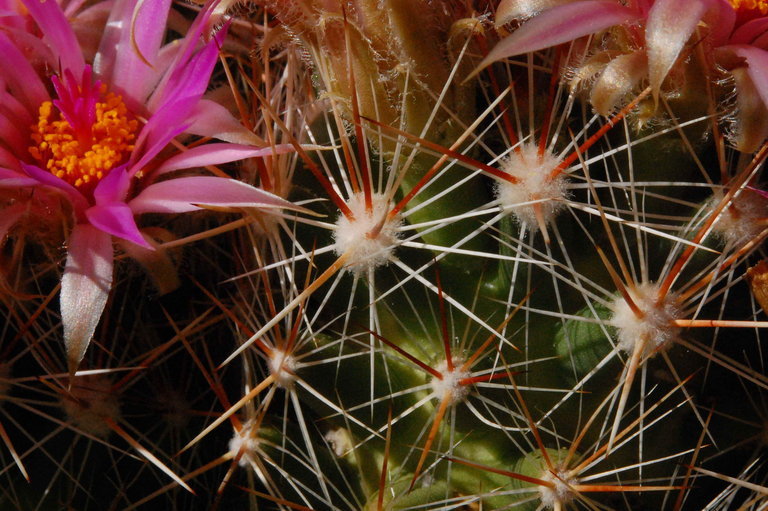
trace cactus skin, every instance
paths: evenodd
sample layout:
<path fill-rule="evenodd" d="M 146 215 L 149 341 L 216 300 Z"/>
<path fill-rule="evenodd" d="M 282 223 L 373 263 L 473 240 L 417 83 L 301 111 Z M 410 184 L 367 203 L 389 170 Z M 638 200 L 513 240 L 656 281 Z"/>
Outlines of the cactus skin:
<path fill-rule="evenodd" d="M 738 184 L 738 163 L 721 168 L 715 151 L 722 140 L 705 114 L 712 94 L 699 60 L 676 68 L 662 92 L 672 114 L 665 114 L 650 95 L 609 122 L 617 127 L 601 130 L 606 118 L 589 113 L 588 96 L 567 90 L 566 53 L 595 51 L 578 44 L 493 65 L 466 83 L 458 76 L 446 82 L 446 64 L 457 70 L 471 69 L 496 41 L 494 29 L 479 19 L 454 19 L 452 31 L 431 23 L 423 27 L 424 41 L 442 37 L 444 48 L 461 48 L 456 33 L 468 38 L 460 58 L 457 50 L 424 63 L 422 47 L 411 48 L 413 27 L 397 16 L 398 4 L 346 3 L 346 23 L 334 6 L 316 7 L 312 16 L 332 16 L 336 44 L 327 43 L 303 20 L 277 10 L 278 18 L 292 27 L 315 60 L 320 86 L 349 130 L 335 135 L 349 147 L 340 169 L 324 154 L 316 155 L 337 181 L 348 179 L 353 161 L 360 179 L 367 171 L 372 194 L 390 194 L 393 205 L 417 193 L 401 212 L 398 236 L 374 264 L 362 267 L 350 260 L 311 297 L 303 314 L 334 318 L 329 338 L 350 338 L 335 355 L 325 351 L 316 364 L 327 369 L 302 376 L 310 387 L 335 399 L 337 409 L 319 407 L 327 427 L 346 430 L 364 456 L 347 451 L 339 459 L 357 471 L 365 509 L 453 508 L 514 509 L 569 508 L 592 499 L 612 508 L 649 504 L 671 509 L 703 507 L 718 487 L 700 488 L 674 465 L 699 465 L 698 448 L 716 430 L 726 445 L 739 445 L 741 432 L 729 436 L 712 400 L 751 373 L 753 384 L 763 380 L 762 373 L 737 369 L 719 338 L 732 338 L 729 320 L 756 318 L 747 287 L 737 284 L 760 245 L 746 246 L 743 238 L 723 246 L 704 232 L 720 209 L 735 210 L 738 198 L 716 204 L 704 197 Z M 522 162 L 536 158 L 538 136 L 547 137 L 538 150 L 552 153 L 549 168 L 573 154 L 556 192 L 526 192 L 532 201 L 550 201 L 540 208 L 523 204 L 525 194 L 493 192 L 505 178 L 482 164 L 506 171 L 503 152 L 520 150 Z M 365 51 L 380 56 L 349 71 L 343 64 L 348 46 L 339 43 L 346 29 L 356 62 Z M 390 66 L 394 54 L 408 67 L 410 84 L 374 66 Z M 458 84 L 476 91 L 475 109 L 455 103 Z M 307 232 L 300 238 L 304 246 L 331 246 L 334 239 Z M 296 281 L 309 283 L 338 260 L 318 256 L 318 269 Z M 382 17 L 387 36 L 366 32 L 365 18 Z M 446 172 L 421 189 L 418 179 L 436 165 Z M 451 379 L 447 359 L 463 371 L 450 389 L 434 383 Z M 625 292 L 643 310 L 618 313 Z M 598 467 L 618 469 L 618 480 L 594 477 Z M 597 132 L 596 139 L 577 153 L 567 143 L 574 136 L 580 144 Z M 397 189 L 379 185 L 407 166 Z M 439 91 L 451 91 L 436 108 L 436 121 L 427 116 Z M 665 297 L 666 305 L 639 298 L 638 289 Z M 389 96 L 365 91 L 388 83 L 397 84 Z M 516 170 L 507 186 L 514 190 L 525 177 Z M 721 255 L 701 247 L 688 255 L 686 242 L 723 251 Z M 324 472 L 318 480 L 330 485 L 343 484 Z M 442 131 L 445 110 L 455 114 Z M 517 141 L 531 133 L 531 144 L 519 146 Z M 749 344 L 751 350 L 759 346 L 760 330 Z M 730 465 L 713 452 L 712 464 Z M 717 320 L 706 329 L 701 317 Z M 470 371 L 462 364 L 477 355 Z M 410 109 L 416 97 L 422 114 Z M 441 196 L 457 182 L 461 188 Z M 411 161 L 405 156 L 419 143 Z M 353 199 L 342 190 L 341 201 Z M 564 484 L 555 473 L 570 477 Z M 537 487 L 529 478 L 546 481 Z"/>

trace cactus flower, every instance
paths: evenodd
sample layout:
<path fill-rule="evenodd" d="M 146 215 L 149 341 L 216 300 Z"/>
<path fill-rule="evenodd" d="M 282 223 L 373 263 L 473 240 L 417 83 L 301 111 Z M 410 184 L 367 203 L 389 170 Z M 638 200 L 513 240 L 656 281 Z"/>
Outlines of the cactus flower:
<path fill-rule="evenodd" d="M 93 64 L 87 63 L 73 31 L 58 3 L 24 0 L 24 5 L 41 31 L 45 50 L 62 71 L 51 77 L 40 77 L 13 37 L 0 32 L 0 48 L 8 65 L 1 81 L 5 108 L 0 111 L 0 189 L 33 188 L 35 195 L 58 195 L 70 204 L 74 223 L 67 240 L 67 259 L 61 283 L 60 307 L 70 372 L 74 372 L 83 357 L 105 307 L 112 281 L 113 265 L 112 236 L 151 249 L 134 218 L 141 213 L 180 213 L 200 209 L 200 205 L 273 208 L 292 207 L 288 202 L 259 189 L 231 179 L 208 176 L 192 176 L 167 179 L 165 174 L 174 170 L 223 163 L 272 153 L 272 149 L 232 143 L 214 143 L 195 147 L 157 163 L 158 156 L 177 135 L 186 132 L 201 134 L 221 128 L 223 108 L 203 99 L 226 29 L 219 30 L 207 43 L 199 44 L 210 10 L 204 9 L 181 40 L 162 46 L 170 3 L 163 1 L 139 3 L 129 0 L 116 1 Z M 6 208 L 11 216 L 4 225 L 18 220 L 25 211 L 12 203 Z M 246 130 L 228 130 L 247 142 Z M 278 151 L 291 150 L 281 146 Z"/>
<path fill-rule="evenodd" d="M 767 7 L 761 2 L 750 2 L 718 0 L 663 0 L 630 2 L 626 5 L 612 0 L 580 0 L 566 3 L 558 2 L 536 14 L 491 50 L 475 72 L 498 60 L 551 47 L 620 26 L 626 30 L 629 54 L 609 56 L 593 86 L 591 101 L 600 114 L 607 115 L 626 92 L 643 79 L 647 79 L 657 99 L 664 82 L 696 30 L 706 26 L 706 44 L 715 50 L 713 62 L 709 63 L 713 68 L 722 67 L 734 72 L 738 97 L 741 121 L 749 121 L 760 117 L 768 102 L 768 59 L 766 33 L 768 29 Z M 750 143 L 739 139 L 744 133 L 737 133 L 735 144 L 742 150 L 753 151 L 768 132 L 768 128 L 759 129 L 743 127 L 742 132 L 761 132 Z M 503 23 L 512 19 L 508 8 L 499 14 Z"/>

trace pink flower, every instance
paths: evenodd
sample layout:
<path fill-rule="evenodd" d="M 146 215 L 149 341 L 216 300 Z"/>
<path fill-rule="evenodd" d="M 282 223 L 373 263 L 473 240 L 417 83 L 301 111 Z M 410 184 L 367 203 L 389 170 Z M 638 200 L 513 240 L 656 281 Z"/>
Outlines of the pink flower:
<path fill-rule="evenodd" d="M 644 5 L 638 6 L 626 6 L 615 0 L 576 0 L 565 3 L 559 3 L 547 9 L 534 11 L 532 17 L 509 36 L 500 41 L 483 60 L 475 71 L 476 72 L 499 60 L 556 46 L 589 35 L 597 33 L 617 25 L 631 25 L 642 17 Z M 506 7 L 497 23 L 507 23 L 514 18 Z"/>
<path fill-rule="evenodd" d="M 201 205 L 228 207 L 294 208 L 290 203 L 271 194 L 232 179 L 206 176 L 169 177 L 172 170 L 224 163 L 269 154 L 272 150 L 246 145 L 255 139 L 222 107 L 202 97 L 207 88 L 226 29 L 219 30 L 207 43 L 202 41 L 211 6 L 206 6 L 182 39 L 163 45 L 170 0 L 116 0 L 112 5 L 109 20 L 92 63 L 88 64 L 64 12 L 56 1 L 21 0 L 37 28 L 23 30 L 22 16 L 7 16 L 0 37 L 0 51 L 6 64 L 0 83 L 0 189 L 32 189 L 36 193 L 60 195 L 70 204 L 75 223 L 67 240 L 67 259 L 61 283 L 61 313 L 70 371 L 74 372 L 82 359 L 104 309 L 112 282 L 114 237 L 152 249 L 135 222 L 136 215 L 153 212 L 180 213 L 200 209 Z M 229 141 L 202 145 L 157 162 L 160 152 L 180 133 L 219 137 Z M 3 210 L 2 236 L 26 211 L 12 203 Z M 46 66 L 61 72 L 51 77 L 40 76 L 38 69 Z M 278 152 L 292 149 L 279 145 Z M 150 161 L 157 167 L 148 172 Z"/>
<path fill-rule="evenodd" d="M 766 8 L 759 2 L 748 2 L 756 6 L 749 12 L 739 1 L 711 0 L 636 0 L 625 5 L 615 0 L 578 0 L 558 4 L 537 14 L 497 45 L 480 64 L 478 70 L 498 60 L 551 47 L 618 26 L 623 27 L 631 46 L 629 54 L 610 59 L 593 86 L 592 102 L 602 115 L 616 107 L 616 101 L 625 89 L 630 89 L 646 78 L 656 98 L 659 94 L 662 84 L 673 68 L 697 29 L 704 27 L 702 43 L 714 50 L 713 73 L 718 66 L 726 66 L 730 71 L 742 69 L 735 74 L 737 93 L 741 97 L 739 107 L 744 122 L 764 116 L 753 109 L 768 107 L 768 20 L 765 16 Z M 755 144 L 736 140 L 737 147 L 754 149 Z M 768 134 L 768 125 L 760 129 L 759 144 Z M 508 22 L 511 18 L 506 8 L 501 21 Z M 623 77 L 624 84 L 610 84 L 618 76 Z M 754 137 L 755 127 L 743 127 L 742 131 L 752 132 Z"/>

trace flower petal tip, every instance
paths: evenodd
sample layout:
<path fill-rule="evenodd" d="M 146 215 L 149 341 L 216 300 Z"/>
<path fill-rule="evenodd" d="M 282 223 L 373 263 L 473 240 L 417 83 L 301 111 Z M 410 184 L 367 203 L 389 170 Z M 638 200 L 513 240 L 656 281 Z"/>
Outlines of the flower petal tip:
<path fill-rule="evenodd" d="M 78 224 L 73 229 L 68 241 L 68 255 L 61 283 L 60 305 L 68 367 L 72 375 L 83 359 L 104 310 L 112 283 L 113 255 L 111 236 L 88 224 Z"/>

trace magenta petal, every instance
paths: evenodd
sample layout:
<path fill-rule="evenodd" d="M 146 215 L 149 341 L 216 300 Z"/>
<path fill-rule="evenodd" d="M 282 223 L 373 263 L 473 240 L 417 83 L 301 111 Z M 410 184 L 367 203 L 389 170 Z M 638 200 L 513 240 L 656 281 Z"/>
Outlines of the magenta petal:
<path fill-rule="evenodd" d="M 132 1 L 122 2 L 128 6 L 127 14 L 123 19 L 124 27 L 133 27 L 132 31 L 125 28 L 121 31 L 121 38 L 116 54 L 112 80 L 128 95 L 137 101 L 144 101 L 154 85 L 151 80 L 155 73 L 151 66 L 158 66 L 157 55 L 161 44 L 166 32 L 166 22 L 170 6 L 170 0 L 155 0 L 136 3 Z M 135 48 L 131 41 L 132 34 L 135 41 Z M 145 62 L 142 57 L 148 61 L 150 65 Z M 137 53 L 137 47 L 141 55 Z M 137 7 L 138 11 L 134 12 Z"/>
<path fill-rule="evenodd" d="M 94 69 L 99 77 L 107 81 L 122 95 L 128 106 L 136 111 L 142 110 L 148 96 L 156 85 L 158 73 L 165 68 L 158 58 L 159 49 L 165 34 L 166 23 L 170 5 L 169 0 L 138 1 L 134 0 L 117 0 L 111 10 L 109 20 L 104 30 L 97 54 L 94 60 Z"/>
<path fill-rule="evenodd" d="M 0 77 L 0 112 L 6 117 L 14 120 L 17 124 L 25 129 L 37 121 L 23 103 L 11 93 L 6 90 L 6 85 Z"/>
<path fill-rule="evenodd" d="M 768 191 L 759 189 L 753 187 L 749 187 L 747 188 L 754 192 L 755 192 L 764 197 L 768 199 Z"/>
<path fill-rule="evenodd" d="M 0 18 L 4 27 L 4 28 L 15 29 L 24 29 L 26 20 L 20 15 L 18 7 L 11 2 L 3 0 L 5 1 L 0 1 Z"/>
<path fill-rule="evenodd" d="M 7 118 L 0 110 L 0 139 L 5 144 L 12 148 L 26 148 L 29 142 L 28 143 L 27 133 L 20 131 L 26 127 L 20 125 L 12 119 Z"/>
<path fill-rule="evenodd" d="M 757 18 L 742 25 L 734 31 L 729 43 L 734 44 L 744 44 L 757 45 L 757 40 L 761 40 L 768 32 L 768 17 Z"/>
<path fill-rule="evenodd" d="M 0 168 L 3 168 L 21 173 L 21 166 L 19 161 L 17 157 L 7 149 L 1 146 L 0 147 Z"/>
<path fill-rule="evenodd" d="M 207 26 L 211 11 L 209 3 L 196 17 L 193 23 L 187 30 L 185 37 L 177 43 L 179 47 L 176 58 L 150 98 L 147 105 L 149 110 L 154 112 L 160 109 L 162 105 L 179 97 L 179 85 L 183 86 L 185 77 L 191 79 L 191 89 L 198 89 L 204 80 L 203 89 L 199 92 L 200 96 L 209 83 L 212 67 L 217 59 L 221 40 L 215 39 L 209 42 L 200 53 L 205 54 L 204 58 L 211 68 L 203 76 L 199 73 L 205 70 L 201 67 L 195 73 L 191 73 L 191 68 L 197 64 L 189 65 L 196 59 L 193 59 L 199 41 L 203 36 L 203 31 Z M 197 59 L 198 64 L 201 60 Z"/>
<path fill-rule="evenodd" d="M 38 181 L 26 175 L 10 169 L 0 168 L 0 188 L 14 188 L 36 186 L 40 184 Z"/>
<path fill-rule="evenodd" d="M 111 236 L 88 224 L 76 224 L 69 237 L 67 259 L 61 283 L 60 304 L 69 371 L 73 374 L 83 358 L 104 310 L 112 283 L 113 263 L 113 250 Z"/>
<path fill-rule="evenodd" d="M 169 158 L 164 162 L 153 172 L 152 177 L 175 170 L 216 165 L 251 158 L 277 154 L 283 154 L 296 151 L 292 144 L 282 144 L 275 146 L 274 150 L 270 147 L 261 148 L 245 145 L 218 143 L 214 143 L 195 147 Z"/>
<path fill-rule="evenodd" d="M 183 122 L 197 100 L 193 98 L 185 98 L 176 102 L 164 105 L 163 109 L 153 114 L 141 132 L 135 145 L 129 168 L 130 175 L 134 175 L 146 165 L 175 137 L 184 132 L 187 127 Z"/>
<path fill-rule="evenodd" d="M 498 60 L 555 46 L 614 26 L 632 21 L 638 17 L 639 13 L 631 8 L 625 7 L 613 0 L 584 0 L 556 6 L 535 16 L 510 35 L 497 44 L 475 70 L 476 72 Z"/>
<path fill-rule="evenodd" d="M 22 0 L 23 4 L 27 8 L 44 35 L 51 48 L 54 52 L 63 70 L 71 70 L 77 77 L 82 74 L 85 64 L 81 49 L 73 31 L 58 2 L 54 1 Z"/>
<path fill-rule="evenodd" d="M 32 178 L 36 180 L 38 184 L 52 187 L 57 189 L 66 194 L 78 213 L 80 213 L 88 207 L 88 203 L 86 199 L 76 188 L 47 171 L 41 169 L 35 166 L 21 162 L 22 169 Z"/>
<path fill-rule="evenodd" d="M 98 184 L 94 190 L 93 194 L 96 204 L 103 204 L 115 202 L 125 202 L 132 178 L 126 168 L 126 164 L 111 170 Z"/>
<path fill-rule="evenodd" d="M 35 111 L 41 103 L 49 99 L 46 89 L 34 68 L 27 57 L 21 53 L 18 49 L 4 33 L 0 31 L 0 53 L 3 59 L 3 78 L 7 83 L 11 93 L 25 105 L 28 110 Z"/>
<path fill-rule="evenodd" d="M 300 209 L 282 198 L 239 181 L 225 178 L 206 176 L 194 176 L 167 180 L 149 186 L 136 197 L 129 204 L 134 213 L 181 213 L 201 209 L 199 205 L 225 207 L 250 207 Z"/>
<path fill-rule="evenodd" d="M 211 100 L 201 99 L 195 106 L 188 121 L 190 125 L 186 131 L 195 135 L 214 138 L 228 142 L 247 145 L 259 145 L 263 143 L 258 137 L 244 127 L 225 107 Z"/>
<path fill-rule="evenodd" d="M 94 206 L 86 210 L 85 214 L 90 224 L 102 231 L 112 235 L 135 243 L 149 249 L 154 249 L 142 236 L 135 222 L 134 213 L 126 203 L 113 203 Z"/>
<path fill-rule="evenodd" d="M 707 14 L 705 20 L 709 27 L 713 46 L 717 47 L 726 44 L 733 33 L 737 20 L 737 14 L 729 0 L 703 0 L 709 5 Z"/>
<path fill-rule="evenodd" d="M 162 88 L 159 96 L 155 95 L 151 101 L 151 109 L 157 109 L 161 105 L 176 98 L 193 97 L 200 99 L 209 86 L 211 74 L 214 66 L 218 60 L 219 52 L 226 30 L 222 28 L 215 37 L 204 46 L 186 62 L 177 62 L 169 79 Z"/>

